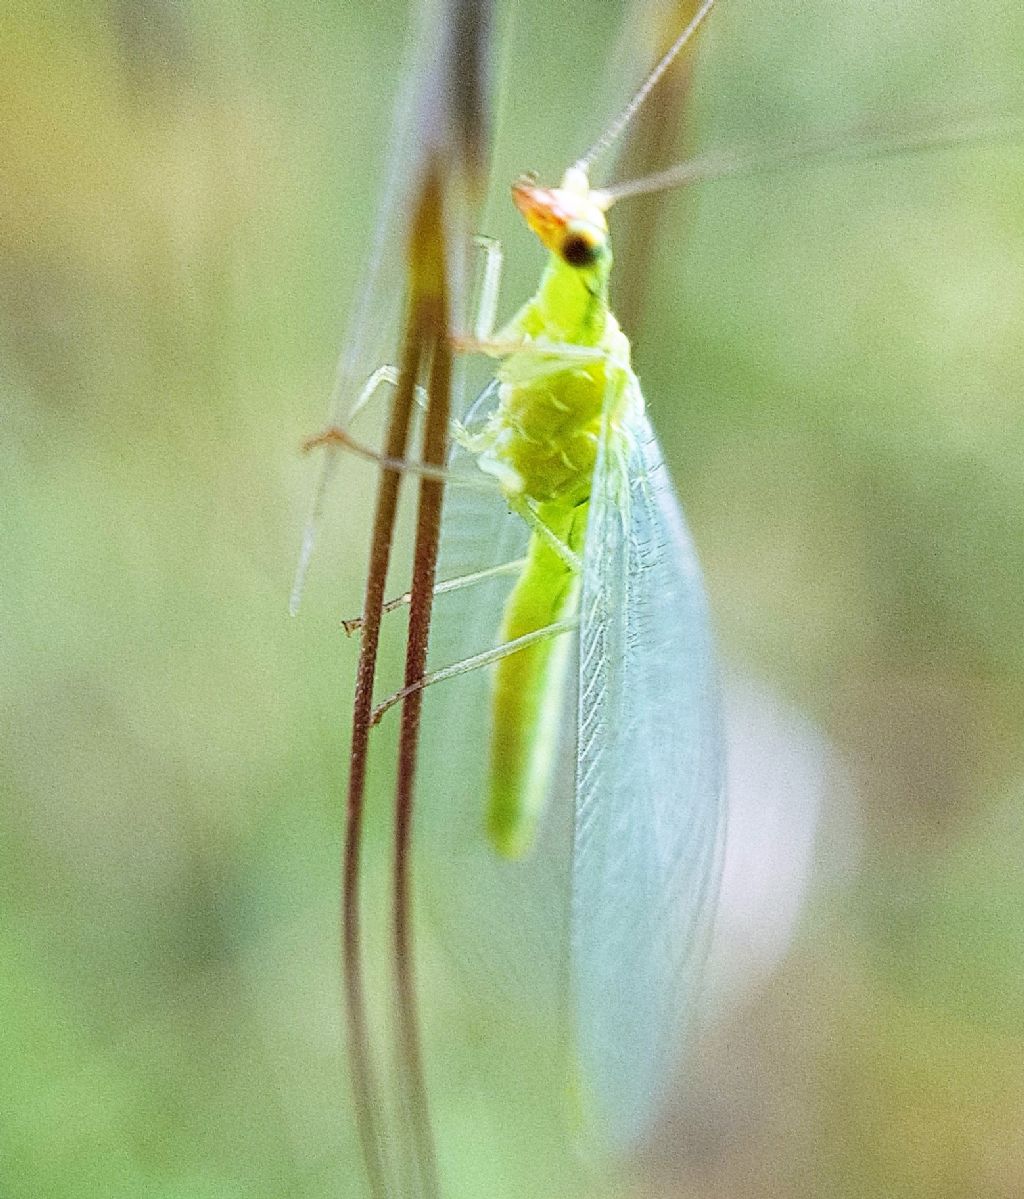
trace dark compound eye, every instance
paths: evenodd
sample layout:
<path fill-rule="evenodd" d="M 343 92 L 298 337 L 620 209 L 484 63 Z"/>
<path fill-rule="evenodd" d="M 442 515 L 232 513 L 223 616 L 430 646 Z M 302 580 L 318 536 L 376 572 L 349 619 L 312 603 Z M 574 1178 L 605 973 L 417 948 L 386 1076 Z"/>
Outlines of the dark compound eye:
<path fill-rule="evenodd" d="M 581 234 L 570 234 L 563 242 L 561 248 L 561 255 L 568 264 L 577 268 L 583 268 L 593 265 L 598 256 L 597 246 L 589 239 Z"/>

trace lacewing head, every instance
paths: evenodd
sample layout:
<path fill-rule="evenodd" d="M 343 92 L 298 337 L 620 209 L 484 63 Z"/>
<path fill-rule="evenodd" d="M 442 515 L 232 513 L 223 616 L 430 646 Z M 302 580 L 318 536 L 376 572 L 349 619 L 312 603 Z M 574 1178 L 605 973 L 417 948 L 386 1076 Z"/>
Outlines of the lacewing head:
<path fill-rule="evenodd" d="M 608 249 L 608 228 L 605 213 L 608 203 L 606 193 L 591 189 L 585 172 L 572 167 L 565 175 L 559 188 L 540 187 L 532 177 L 524 176 L 517 180 L 512 189 L 513 200 L 529 226 L 545 247 L 560 257 L 569 265 L 581 269 L 592 266 L 606 254 Z"/>

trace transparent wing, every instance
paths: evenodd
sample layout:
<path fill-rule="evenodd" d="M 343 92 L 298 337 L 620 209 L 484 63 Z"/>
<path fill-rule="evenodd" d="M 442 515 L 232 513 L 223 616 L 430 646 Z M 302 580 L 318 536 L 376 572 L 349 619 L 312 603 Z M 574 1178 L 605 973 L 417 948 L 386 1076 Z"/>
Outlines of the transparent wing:
<path fill-rule="evenodd" d="M 454 964 L 461 1015 L 486 1032 L 489 1091 L 503 1063 L 519 1072 L 520 1096 L 579 1130 L 579 1096 L 585 1124 L 595 1126 L 597 1145 L 629 1145 L 648 1125 L 694 1002 L 705 929 L 718 878 L 721 831 L 721 754 L 717 694 L 706 605 L 693 549 L 653 434 L 645 421 L 635 429 L 632 449 L 599 461 L 586 544 L 577 687 L 567 687 L 560 766 L 534 849 L 524 861 L 504 861 L 483 835 L 490 719 L 489 671 L 479 670 L 432 688 L 425 699 L 417 857 L 435 933 Z M 524 553 L 528 532 L 499 496 L 450 487 L 446 497 L 439 579 L 453 578 L 510 561 Z M 434 669 L 493 646 L 512 577 L 500 577 L 438 598 L 430 653 Z M 482 418 L 497 398 L 491 387 L 469 413 L 469 422 Z M 474 469 L 472 456 L 456 449 L 454 469 Z"/>
<path fill-rule="evenodd" d="M 723 829 L 723 760 L 716 673 L 706 600 L 694 550 L 653 432 L 645 418 L 637 420 L 627 444 L 606 444 L 599 459 L 586 539 L 579 656 L 579 725 L 572 875 L 571 948 L 577 1046 L 583 1101 L 601 1131 L 620 1145 L 634 1141 L 646 1126 L 677 1056 L 678 1043 L 694 1012 L 710 914 L 718 883 Z"/>
<path fill-rule="evenodd" d="M 485 78 L 490 6 L 470 0 L 421 0 L 409 44 L 389 145 L 393 147 L 369 255 L 346 327 L 328 406 L 327 424 L 344 426 L 354 402 L 376 368 L 396 361 L 407 294 L 409 219 L 425 165 L 432 155 L 445 158 L 446 212 L 450 226 L 446 263 L 457 326 L 464 327 L 471 239 L 476 227 L 489 133 L 488 89 Z M 323 448 L 304 532 L 290 600 L 292 614 L 298 610 L 327 498 L 339 460 L 337 447 Z M 463 374 L 457 370 L 455 392 Z"/>
<path fill-rule="evenodd" d="M 491 716 L 491 670 L 478 670 L 430 688 L 425 696 L 416 823 L 416 870 L 430 941 L 442 949 L 448 1017 L 426 1023 L 438 1029 L 427 1045 L 427 1058 L 451 1086 L 465 1090 L 502 1130 L 499 1140 L 512 1161 L 537 1153 L 573 1158 L 572 1113 L 567 1098 L 569 1028 L 569 909 L 576 686 L 567 687 L 565 742 L 551 800 L 541 820 L 536 843 L 526 859 L 511 862 L 499 856 L 485 834 Z M 438 578 L 454 578 L 522 557 L 529 534 L 520 516 L 509 514 L 502 496 L 447 487 Z M 504 604 L 515 578 L 509 575 L 437 597 L 431 639 L 431 668 L 441 667 L 496 645 Z M 492 387 L 469 413 L 469 422 L 481 417 L 497 396 Z M 478 471 L 472 456 L 457 448 L 452 468 Z"/>
<path fill-rule="evenodd" d="M 428 904 L 438 916 L 437 929 L 479 1002 L 524 1007 L 549 1014 L 565 1004 L 569 873 L 571 774 L 568 768 L 555 787 L 561 802 L 552 804 L 539 830 L 536 848 L 525 861 L 509 862 L 496 853 L 484 832 L 490 728 L 490 670 L 480 669 L 430 689 L 425 700 L 421 761 L 422 781 L 419 821 L 422 869 L 430 884 Z M 525 553 L 529 534 L 520 516 L 511 514 L 496 485 L 493 494 L 450 486 L 446 492 L 438 580 L 452 579 L 518 559 Z M 431 639 L 431 669 L 462 660 L 496 645 L 505 602 L 516 578 L 509 574 L 437 597 Z M 497 384 L 488 388 L 466 416 L 470 424 L 482 419 L 497 400 Z M 456 446 L 451 463 L 455 472 L 479 472 L 472 455 Z M 571 765 L 571 745 L 562 756 Z"/>

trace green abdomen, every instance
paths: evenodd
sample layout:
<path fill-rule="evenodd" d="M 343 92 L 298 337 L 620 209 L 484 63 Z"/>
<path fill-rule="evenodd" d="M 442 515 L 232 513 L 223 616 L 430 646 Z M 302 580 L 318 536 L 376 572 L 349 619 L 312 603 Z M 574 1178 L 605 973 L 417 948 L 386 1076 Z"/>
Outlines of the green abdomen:
<path fill-rule="evenodd" d="M 490 773 L 487 831 L 497 850 L 508 857 L 518 857 L 531 846 L 549 789 L 559 737 L 562 701 L 573 638 L 565 632 L 537 642 L 497 662 L 493 677 Z M 499 641 L 500 645 L 574 615 L 578 603 L 579 579 L 565 561 L 535 532 L 531 538 L 526 565 L 507 601 Z M 538 515 L 575 554 L 582 554 L 588 508 L 585 503 L 573 508 L 551 505 L 540 508 Z"/>

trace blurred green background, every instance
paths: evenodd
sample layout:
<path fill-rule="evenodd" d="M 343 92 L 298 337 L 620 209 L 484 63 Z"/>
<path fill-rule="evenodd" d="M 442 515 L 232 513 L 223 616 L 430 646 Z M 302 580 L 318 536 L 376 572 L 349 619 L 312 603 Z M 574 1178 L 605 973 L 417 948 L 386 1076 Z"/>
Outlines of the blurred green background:
<path fill-rule="evenodd" d="M 332 506 L 301 618 L 287 617 L 287 595 L 312 475 L 296 447 L 321 421 L 343 323 L 373 224 L 408 17 L 404 4 L 132 0 L 77 4 L 10 3 L 0 21 L 0 280 L 2 812 L 0 944 L 0 1195 L 22 1197 L 363 1196 L 350 1118 L 337 987 L 337 880 L 346 725 L 356 650 L 337 623 L 359 607 L 373 471 L 354 463 Z M 691 1098 L 620 1178 L 581 1179 L 570 1161 L 512 1152 L 499 1114 L 453 1089 L 434 1096 L 453 1195 L 1012 1197 L 1024 1193 L 1024 761 L 1024 433 L 1018 410 L 1024 382 L 1024 171 L 1020 136 L 936 152 L 724 181 L 672 199 L 658 226 L 637 363 L 704 560 L 724 657 L 735 677 L 754 677 L 826 736 L 852 787 L 857 865 L 839 878 L 819 869 L 792 944 L 777 970 L 731 998 L 699 1050 Z M 691 115 L 694 145 L 757 144 L 890 113 L 988 118 L 1023 113 L 1024 14 L 1015 2 L 724 0 L 702 44 Z M 504 182 L 527 167 L 555 176 L 609 117 L 601 65 L 617 34 L 620 5 L 521 2 L 502 59 L 496 199 L 487 225 L 509 248 L 506 312 L 533 284 L 541 259 L 505 205 Z M 428 1007 L 444 1011 L 444 968 L 427 962 Z M 371 779 L 378 810 L 389 794 L 386 752 Z M 369 857 L 382 860 L 384 828 L 373 825 Z"/>

